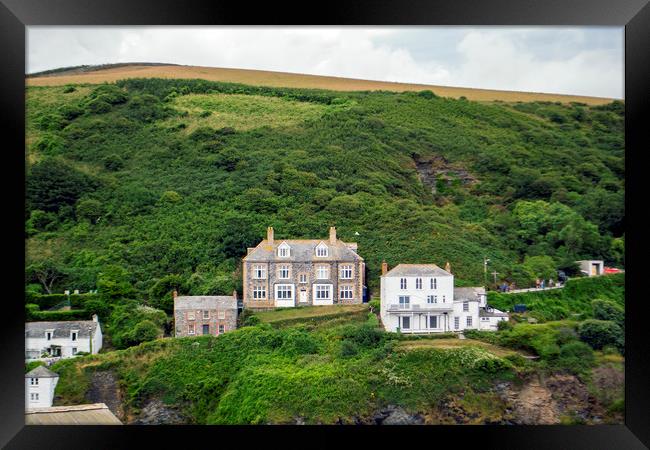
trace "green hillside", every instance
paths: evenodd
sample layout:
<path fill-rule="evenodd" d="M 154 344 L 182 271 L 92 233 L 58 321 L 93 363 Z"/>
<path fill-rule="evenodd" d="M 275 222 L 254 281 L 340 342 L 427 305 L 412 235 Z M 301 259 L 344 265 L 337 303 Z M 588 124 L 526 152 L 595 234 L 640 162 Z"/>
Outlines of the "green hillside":
<path fill-rule="evenodd" d="M 522 285 L 555 268 L 571 269 L 575 258 L 602 258 L 621 267 L 624 256 L 624 115 L 622 102 L 595 107 L 549 103 L 482 103 L 436 97 L 432 92 L 340 92 L 259 87 L 195 80 L 129 79 L 110 85 L 27 87 L 28 153 L 26 228 L 27 252 L 26 284 L 30 290 L 96 289 L 107 298 L 129 297 L 159 307 L 173 286 L 185 294 L 226 294 L 241 286 L 240 257 L 263 238 L 267 226 L 274 226 L 277 238 L 314 238 L 326 235 L 329 226 L 336 226 L 340 239 L 357 242 L 367 264 L 369 289 L 377 288 L 381 261 L 450 263 L 459 286 L 483 282 L 483 256 L 491 258 L 489 269 Z"/>
<path fill-rule="evenodd" d="M 377 316 L 369 312 L 367 304 L 354 306 L 306 307 L 260 313 L 245 320 L 252 325 L 218 336 L 160 339 L 122 350 L 58 361 L 51 368 L 61 376 L 55 392 L 55 405 L 104 402 L 126 423 L 261 424 L 352 424 L 399 423 L 458 424 L 623 423 L 623 358 L 612 345 L 595 351 L 583 341 L 591 342 L 582 325 L 567 320 L 534 325 L 521 323 L 497 332 L 475 332 L 475 339 L 457 339 L 454 335 L 408 336 L 381 331 Z M 599 338 L 611 338 L 602 333 Z"/>

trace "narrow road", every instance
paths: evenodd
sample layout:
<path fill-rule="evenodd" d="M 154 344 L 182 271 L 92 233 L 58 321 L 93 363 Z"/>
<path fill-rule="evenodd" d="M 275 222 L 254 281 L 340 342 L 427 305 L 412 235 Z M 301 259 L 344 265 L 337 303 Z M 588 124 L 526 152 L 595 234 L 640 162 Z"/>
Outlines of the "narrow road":
<path fill-rule="evenodd" d="M 549 290 L 560 289 L 564 287 L 564 285 L 560 286 L 559 286 L 540 288 L 536 288 L 518 289 L 505 292 L 501 293 L 510 294 L 517 293 L 530 292 L 545 291 Z"/>

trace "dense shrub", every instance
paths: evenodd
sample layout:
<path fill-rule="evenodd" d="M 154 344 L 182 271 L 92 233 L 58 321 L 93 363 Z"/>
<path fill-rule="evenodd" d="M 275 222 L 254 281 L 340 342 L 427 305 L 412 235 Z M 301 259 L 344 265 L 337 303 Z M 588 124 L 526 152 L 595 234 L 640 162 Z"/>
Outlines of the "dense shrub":
<path fill-rule="evenodd" d="M 610 321 L 614 322 L 624 329 L 625 319 L 625 313 L 623 308 L 617 304 L 611 301 L 597 299 L 592 301 L 593 317 L 598 320 Z"/>
<path fill-rule="evenodd" d="M 624 332 L 614 321 L 592 320 L 591 319 L 583 322 L 579 325 L 578 332 L 580 339 L 588 344 L 595 349 L 601 349 L 607 345 L 612 345 L 622 350 L 624 346 Z"/>

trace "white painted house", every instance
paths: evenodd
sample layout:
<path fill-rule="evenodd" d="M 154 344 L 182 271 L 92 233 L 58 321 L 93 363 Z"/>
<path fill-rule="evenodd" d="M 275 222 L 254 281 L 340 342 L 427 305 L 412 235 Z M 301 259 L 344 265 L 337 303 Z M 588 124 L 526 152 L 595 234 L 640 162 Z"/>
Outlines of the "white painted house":
<path fill-rule="evenodd" d="M 459 332 L 467 329 L 496 330 L 497 321 L 509 319 L 507 314 L 488 307 L 485 289 L 481 287 L 463 288 L 454 288 L 454 278 L 447 263 L 446 271 L 434 264 L 400 264 L 388 272 L 388 266 L 383 262 L 381 281 L 381 302 L 380 313 L 383 325 L 387 331 L 410 333 Z"/>
<path fill-rule="evenodd" d="M 51 407 L 53 402 L 55 388 L 59 379 L 59 375 L 43 366 L 39 366 L 25 374 L 25 406 L 26 410 Z"/>
<path fill-rule="evenodd" d="M 50 357 L 70 358 L 81 352 L 96 354 L 102 347 L 102 331 L 97 315 L 93 315 L 92 320 L 88 321 L 26 322 L 25 327 L 25 358 L 29 360 Z"/>

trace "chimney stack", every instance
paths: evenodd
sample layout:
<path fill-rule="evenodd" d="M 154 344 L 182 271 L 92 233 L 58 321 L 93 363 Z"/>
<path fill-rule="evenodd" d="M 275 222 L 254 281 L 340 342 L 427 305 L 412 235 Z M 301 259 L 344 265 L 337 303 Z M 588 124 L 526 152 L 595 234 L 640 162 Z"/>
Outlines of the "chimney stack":
<path fill-rule="evenodd" d="M 172 293 L 173 299 L 176 299 L 178 295 L 178 294 L 177 290 L 174 289 Z"/>
<path fill-rule="evenodd" d="M 381 267 L 381 274 L 384 275 L 388 272 L 388 264 L 384 261 L 383 260 Z"/>
<path fill-rule="evenodd" d="M 237 298 L 237 292 L 235 289 L 233 292 L 233 296 L 236 301 Z"/>
<path fill-rule="evenodd" d="M 336 234 L 336 228 L 334 227 L 330 227 L 329 232 L 329 238 L 330 244 L 335 244 L 337 239 Z"/>
<path fill-rule="evenodd" d="M 447 260 L 445 267 L 445 271 L 446 271 L 450 273 L 451 273 L 450 263 Z"/>
<path fill-rule="evenodd" d="M 274 242 L 274 232 L 273 227 L 268 227 L 267 230 L 267 239 L 268 243 L 272 245 Z"/>
<path fill-rule="evenodd" d="M 98 316 L 97 314 L 93 314 L 92 317 L 92 321 L 94 322 L 98 322 Z"/>

